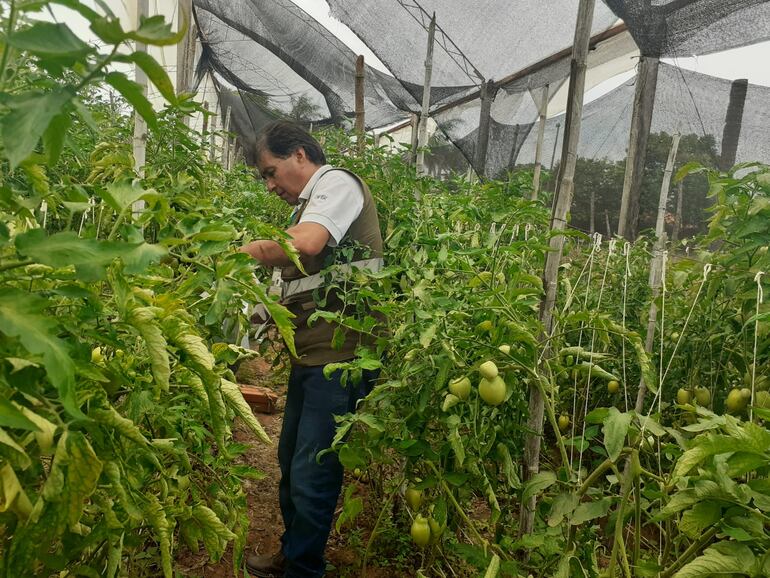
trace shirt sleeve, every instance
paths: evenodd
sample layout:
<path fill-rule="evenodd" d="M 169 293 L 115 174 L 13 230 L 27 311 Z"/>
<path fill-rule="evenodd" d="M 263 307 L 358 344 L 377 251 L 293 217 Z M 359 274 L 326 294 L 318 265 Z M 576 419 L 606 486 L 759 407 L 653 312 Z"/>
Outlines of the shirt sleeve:
<path fill-rule="evenodd" d="M 332 170 L 322 176 L 317 183 L 298 223 L 313 222 L 324 226 L 331 235 L 327 245 L 333 247 L 339 244 L 351 225 L 360 214 L 363 208 L 363 194 L 360 185 L 354 177 L 342 170 Z"/>

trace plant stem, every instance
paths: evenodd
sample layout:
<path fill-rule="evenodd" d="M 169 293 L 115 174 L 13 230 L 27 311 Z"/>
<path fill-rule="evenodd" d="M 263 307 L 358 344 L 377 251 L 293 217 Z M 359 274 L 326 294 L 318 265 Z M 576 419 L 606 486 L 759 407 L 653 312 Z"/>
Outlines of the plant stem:
<path fill-rule="evenodd" d="M 576 494 L 579 498 L 584 494 L 602 474 L 614 466 L 614 462 L 609 457 L 601 464 L 589 475 L 578 490 Z M 622 456 L 630 451 L 630 448 L 624 448 L 621 453 Z"/>
<path fill-rule="evenodd" d="M 5 86 L 5 75 L 11 49 L 10 45 L 8 44 L 8 40 L 12 34 L 15 25 L 16 15 L 16 4 L 15 0 L 11 0 L 5 37 L 6 38 L 6 42 L 3 48 L 2 58 L 0 60 L 0 90 L 4 90 Z"/>
<path fill-rule="evenodd" d="M 660 578 L 670 578 L 676 572 L 692 557 L 708 544 L 708 542 L 718 533 L 718 527 L 714 526 L 705 533 L 696 541 L 688 547 L 682 555 L 667 569 L 660 574 Z"/>
<path fill-rule="evenodd" d="M 3 265 L 0 265 L 0 272 L 6 271 L 12 269 L 26 266 L 34 263 L 34 260 L 23 260 L 25 261 L 20 261 L 7 263 Z"/>
<path fill-rule="evenodd" d="M 487 546 L 504 560 L 508 558 L 504 552 L 495 544 L 490 544 L 486 539 L 481 536 L 465 512 L 456 500 L 451 490 L 441 476 L 436 466 L 431 462 L 427 462 L 436 475 L 439 477 L 441 486 L 447 496 L 461 518 L 480 545 Z"/>
<path fill-rule="evenodd" d="M 367 564 L 370 550 L 376 536 L 377 530 L 382 520 L 385 513 L 389 507 L 396 493 L 406 478 L 402 477 L 401 478 L 396 485 L 395 483 L 394 489 L 390 494 L 383 506 L 373 527 L 364 552 L 362 564 L 361 575 L 362 578 L 366 578 Z"/>

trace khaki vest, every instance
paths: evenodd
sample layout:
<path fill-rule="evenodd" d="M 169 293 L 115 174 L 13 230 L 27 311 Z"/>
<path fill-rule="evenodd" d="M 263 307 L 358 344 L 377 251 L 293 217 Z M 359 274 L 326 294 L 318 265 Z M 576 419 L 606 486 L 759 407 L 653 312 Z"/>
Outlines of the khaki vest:
<path fill-rule="evenodd" d="M 310 328 L 307 323 L 308 319 L 317 309 L 314 292 L 322 298 L 326 297 L 326 301 L 322 309 L 328 311 L 341 311 L 343 304 L 337 293 L 320 288 L 292 295 L 284 300 L 283 304 L 296 316 L 293 320 L 295 327 L 295 342 L 298 358 L 293 358 L 292 363 L 303 366 L 316 366 L 353 359 L 356 347 L 365 342 L 365 336 L 353 331 L 344 330 L 345 341 L 339 349 L 333 348 L 331 344 L 337 324 L 318 318 Z M 337 247 L 326 246 L 317 256 L 302 256 L 301 261 L 308 276 L 313 275 L 335 263 L 343 263 L 378 257 L 382 257 L 383 245 L 375 202 L 366 184 L 355 174 L 345 169 L 332 168 L 328 170 L 343 170 L 355 178 L 363 190 L 364 203 L 360 214 L 353 223 Z M 297 267 L 290 265 L 281 269 L 281 277 L 284 282 L 292 281 L 305 277 Z M 300 219 L 307 204 L 306 200 L 295 215 L 296 223 Z M 352 258 L 343 257 L 343 250 L 348 247 L 353 247 Z"/>

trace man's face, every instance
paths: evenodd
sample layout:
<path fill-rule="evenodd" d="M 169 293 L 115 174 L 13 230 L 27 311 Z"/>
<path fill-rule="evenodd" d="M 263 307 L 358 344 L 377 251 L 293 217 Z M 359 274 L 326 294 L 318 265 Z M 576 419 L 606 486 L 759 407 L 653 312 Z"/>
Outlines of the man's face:
<path fill-rule="evenodd" d="M 284 159 L 275 156 L 268 151 L 261 152 L 257 161 L 258 169 L 269 191 L 273 192 L 290 205 L 296 205 L 299 201 L 299 196 L 309 179 L 306 173 L 306 167 L 308 160 L 305 155 L 304 149 L 300 148 Z"/>

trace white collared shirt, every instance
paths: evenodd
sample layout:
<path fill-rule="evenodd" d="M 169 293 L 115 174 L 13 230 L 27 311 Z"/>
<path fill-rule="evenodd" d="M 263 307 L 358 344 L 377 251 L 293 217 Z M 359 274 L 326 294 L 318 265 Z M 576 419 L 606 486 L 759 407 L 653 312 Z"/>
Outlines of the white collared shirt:
<path fill-rule="evenodd" d="M 307 200 L 306 206 L 298 223 L 311 222 L 319 224 L 326 228 L 330 235 L 327 245 L 333 247 L 338 245 L 362 210 L 364 201 L 360 185 L 354 177 L 342 170 L 333 170 L 332 165 L 323 165 L 312 176 L 300 194 L 299 198 L 300 202 Z"/>

